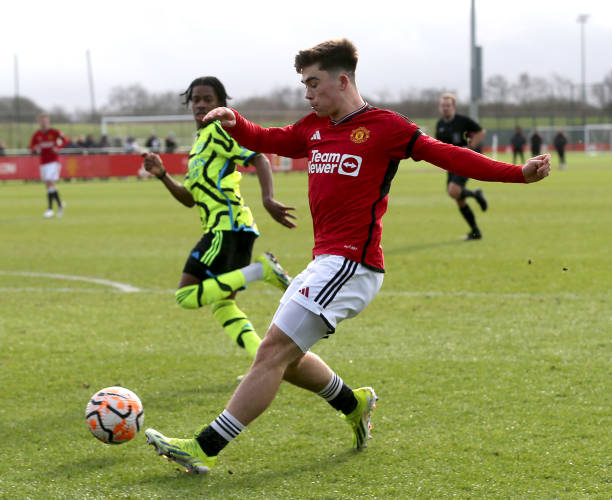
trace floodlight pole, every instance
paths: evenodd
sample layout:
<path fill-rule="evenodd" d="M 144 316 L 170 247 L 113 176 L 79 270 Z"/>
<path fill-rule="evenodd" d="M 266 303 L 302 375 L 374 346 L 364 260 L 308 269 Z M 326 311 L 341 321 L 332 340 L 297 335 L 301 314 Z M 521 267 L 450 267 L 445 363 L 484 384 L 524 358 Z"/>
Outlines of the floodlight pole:
<path fill-rule="evenodd" d="M 470 33 L 470 85 L 471 89 L 470 102 L 470 115 L 474 120 L 478 120 L 478 101 L 482 96 L 482 56 L 481 47 L 476 46 L 476 32 L 475 5 L 475 0 L 471 0 Z"/>
<path fill-rule="evenodd" d="M 585 25 L 589 17 L 589 14 L 580 14 L 577 19 L 577 21 L 580 25 L 581 29 L 581 92 L 582 110 L 583 126 L 586 122 L 586 75 L 585 52 Z"/>

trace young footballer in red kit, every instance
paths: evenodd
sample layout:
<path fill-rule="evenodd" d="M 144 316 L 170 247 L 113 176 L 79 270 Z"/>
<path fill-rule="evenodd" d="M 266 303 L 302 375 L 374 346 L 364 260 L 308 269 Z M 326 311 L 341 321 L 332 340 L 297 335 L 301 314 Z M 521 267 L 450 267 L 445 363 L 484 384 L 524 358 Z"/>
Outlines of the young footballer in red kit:
<path fill-rule="evenodd" d="M 387 208 L 390 184 L 402 159 L 424 160 L 460 175 L 486 181 L 525 183 L 539 181 L 550 173 L 550 160 L 548 154 L 533 158 L 522 167 L 494 161 L 473 151 L 442 143 L 422 133 L 414 123 L 399 114 L 370 106 L 361 98 L 355 82 L 357 50 L 349 40 L 329 40 L 297 54 L 294 62 L 314 111 L 295 124 L 282 128 L 262 128 L 250 122 L 229 108 L 218 108 L 207 114 L 205 121 L 217 120 L 242 145 L 256 151 L 271 152 L 294 158 L 308 157 L 309 199 L 313 220 L 315 245 L 313 251 L 314 258 L 302 273 L 295 277 L 284 295 L 250 369 L 221 414 L 191 439 L 168 438 L 154 429 L 146 429 L 147 439 L 159 453 L 183 465 L 191 472 L 206 472 L 214 465 L 218 453 L 269 406 L 283 380 L 319 395 L 341 414 L 352 430 L 354 448 L 364 448 L 370 435 L 370 417 L 378 396 L 371 387 L 352 389 L 310 349 L 319 340 L 332 334 L 339 322 L 358 315 L 376 295 L 382 284 L 384 273 L 384 262 L 381 245 L 382 217 Z"/>
<path fill-rule="evenodd" d="M 41 180 L 45 182 L 47 191 L 48 207 L 42 217 L 49 218 L 54 217 L 53 204 L 54 200 L 58 205 L 57 217 L 62 217 L 65 206 L 60 199 L 56 184 L 58 182 L 61 167 L 58 154 L 59 150 L 67 144 L 67 140 L 59 130 L 50 127 L 50 116 L 46 113 L 41 113 L 38 117 L 38 121 L 40 129 L 33 134 L 30 144 L 30 150 L 34 153 L 40 154 L 41 164 L 40 170 L 41 176 Z"/>

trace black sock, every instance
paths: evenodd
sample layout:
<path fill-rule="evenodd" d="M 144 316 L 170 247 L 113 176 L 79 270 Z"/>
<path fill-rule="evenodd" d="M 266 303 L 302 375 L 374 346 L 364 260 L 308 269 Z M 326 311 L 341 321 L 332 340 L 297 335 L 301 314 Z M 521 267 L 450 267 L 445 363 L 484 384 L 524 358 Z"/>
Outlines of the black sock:
<path fill-rule="evenodd" d="M 346 415 L 350 414 L 357 406 L 358 402 L 354 395 L 353 391 L 350 387 L 343 383 L 342 387 L 339 394 L 333 399 L 328 402 L 332 407 Z"/>
<path fill-rule="evenodd" d="M 470 197 L 475 197 L 474 192 L 465 188 L 462 188 L 461 196 L 461 200 L 462 199 Z"/>
<path fill-rule="evenodd" d="M 49 192 L 47 192 L 48 204 L 48 209 L 50 210 L 52 209 L 53 193 Z"/>
<path fill-rule="evenodd" d="M 62 206 L 61 201 L 59 196 L 59 192 L 57 190 L 52 193 L 53 197 L 56 201 L 58 206 L 58 208 Z"/>
<path fill-rule="evenodd" d="M 322 397 L 335 409 L 347 415 L 355 409 L 358 403 L 351 388 L 343 382 L 343 380 L 335 373 L 333 373 L 331 380 L 325 388 L 317 394 Z"/>
<path fill-rule="evenodd" d="M 208 426 L 196 436 L 196 439 L 206 455 L 210 457 L 215 456 L 231 441 L 237 437 L 244 430 L 245 426 L 229 413 L 227 408 Z"/>
<path fill-rule="evenodd" d="M 229 442 L 210 426 L 208 426 L 195 438 L 204 452 L 208 457 L 216 456 Z"/>
<path fill-rule="evenodd" d="M 460 211 L 462 215 L 472 230 L 477 232 L 478 228 L 476 224 L 475 216 L 469 205 L 468 206 L 467 204 L 462 207 L 460 207 Z"/>

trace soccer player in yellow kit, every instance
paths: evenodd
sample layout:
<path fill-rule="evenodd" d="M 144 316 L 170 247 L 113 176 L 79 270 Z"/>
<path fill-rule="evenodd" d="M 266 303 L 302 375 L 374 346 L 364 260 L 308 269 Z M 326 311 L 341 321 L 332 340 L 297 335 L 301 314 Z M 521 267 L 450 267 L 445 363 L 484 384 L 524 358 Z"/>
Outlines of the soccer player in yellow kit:
<path fill-rule="evenodd" d="M 182 184 L 167 174 L 160 157 L 152 153 L 144 153 L 144 165 L 147 171 L 156 176 L 179 202 L 188 207 L 197 206 L 204 234 L 189 254 L 175 295 L 179 305 L 190 310 L 211 304 L 213 315 L 232 340 L 254 357 L 261 340 L 246 315 L 238 307 L 235 300 L 238 288 L 251 281 L 263 280 L 285 291 L 291 279 L 271 253 L 264 253 L 251 264 L 252 247 L 259 233 L 250 209 L 245 204 L 239 188 L 242 175 L 235 166 L 254 165 L 261 185 L 263 204 L 273 218 L 288 228 L 296 227 L 291 219 L 296 219 L 289 211 L 294 209 L 276 201 L 273 196 L 273 182 L 270 164 L 266 157 L 242 147 L 223 130 L 218 122 L 205 125 L 201 120 L 210 110 L 227 104 L 227 94 L 223 85 L 217 78 L 209 76 L 195 79 L 184 94 L 186 106 L 190 104 L 198 130 L 189 158 L 187 176 Z M 230 281 L 224 282 L 226 276 Z"/>

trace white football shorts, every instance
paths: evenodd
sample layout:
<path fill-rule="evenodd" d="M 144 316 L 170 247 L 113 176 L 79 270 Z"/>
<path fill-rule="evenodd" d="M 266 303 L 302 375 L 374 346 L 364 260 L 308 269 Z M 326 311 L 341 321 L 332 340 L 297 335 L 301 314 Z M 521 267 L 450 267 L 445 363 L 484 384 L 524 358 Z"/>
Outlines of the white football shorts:
<path fill-rule="evenodd" d="M 61 167 L 60 163 L 56 161 L 57 162 L 51 162 L 40 166 L 40 170 L 41 180 L 45 182 L 57 182 L 59 179 L 59 175 Z"/>
<path fill-rule="evenodd" d="M 306 353 L 317 341 L 333 333 L 340 322 L 353 317 L 360 313 L 376 295 L 382 286 L 384 274 L 370 269 L 344 257 L 333 255 L 318 255 L 309 264 L 305 270 L 295 277 L 281 299 L 280 303 L 272 322 L 286 334 Z"/>

